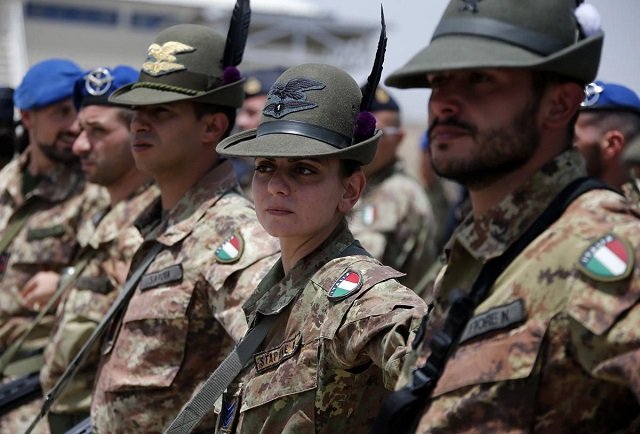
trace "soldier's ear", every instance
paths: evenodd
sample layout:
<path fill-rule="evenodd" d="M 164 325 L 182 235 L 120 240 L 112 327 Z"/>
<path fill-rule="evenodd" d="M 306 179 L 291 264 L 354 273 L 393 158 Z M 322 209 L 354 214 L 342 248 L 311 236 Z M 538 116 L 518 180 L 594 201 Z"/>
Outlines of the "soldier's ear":
<path fill-rule="evenodd" d="M 217 144 L 223 137 L 229 126 L 229 119 L 224 113 L 213 113 L 211 114 L 207 114 L 203 116 L 204 125 L 203 138 L 203 142 L 207 144 Z"/>
<path fill-rule="evenodd" d="M 563 129 L 571 120 L 579 108 L 580 104 L 584 98 L 584 91 L 582 87 L 576 83 L 572 82 L 565 82 L 552 85 L 548 87 L 542 100 L 542 121 L 543 127 L 555 129 L 558 128 Z"/>
<path fill-rule="evenodd" d="M 346 214 L 353 208 L 360 197 L 366 185 L 366 179 L 364 173 L 360 168 L 351 175 L 343 179 L 343 183 L 344 191 L 338 204 L 338 209 L 341 213 Z"/>
<path fill-rule="evenodd" d="M 31 129 L 32 119 L 32 114 L 33 112 L 29 110 L 20 110 L 20 117 L 22 125 L 27 129 Z"/>

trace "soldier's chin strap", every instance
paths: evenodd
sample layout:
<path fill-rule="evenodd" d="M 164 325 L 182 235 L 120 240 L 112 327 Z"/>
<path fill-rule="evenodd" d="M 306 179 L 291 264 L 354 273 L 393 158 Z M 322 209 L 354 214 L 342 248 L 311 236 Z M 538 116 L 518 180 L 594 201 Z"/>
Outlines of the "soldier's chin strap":
<path fill-rule="evenodd" d="M 569 184 L 555 197 L 544 211 L 534 222 L 525 233 L 500 256 L 490 260 L 484 265 L 468 296 L 461 290 L 454 291 L 451 305 L 442 329 L 434 332 L 429 345 L 431 352 L 424 366 L 415 368 L 412 374 L 412 379 L 410 384 L 393 393 L 385 400 L 370 434 L 413 433 L 420 418 L 422 410 L 435 387 L 446 365 L 477 305 L 485 298 L 496 279 L 523 250 L 559 218 L 573 201 L 585 192 L 595 189 L 605 189 L 616 191 L 600 181 L 593 178 L 578 178 Z M 421 325 L 422 333 L 426 322 L 426 316 Z M 417 335 L 415 345 L 421 339 Z"/>
<path fill-rule="evenodd" d="M 53 404 L 77 371 L 88 352 L 103 334 L 113 319 L 124 309 L 136 288 L 138 282 L 144 273 L 164 246 L 160 243 L 154 242 L 145 256 L 138 266 L 132 273 L 125 283 L 123 288 L 118 297 L 114 302 L 99 324 L 53 387 L 45 396 L 44 401 L 39 413 L 24 434 L 30 434 L 37 424 L 48 412 Z"/>

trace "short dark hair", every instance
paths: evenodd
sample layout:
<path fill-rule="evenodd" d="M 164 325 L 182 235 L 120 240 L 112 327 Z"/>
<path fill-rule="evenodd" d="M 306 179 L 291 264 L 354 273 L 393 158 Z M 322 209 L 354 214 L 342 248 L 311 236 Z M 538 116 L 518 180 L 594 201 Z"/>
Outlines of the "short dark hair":
<path fill-rule="evenodd" d="M 210 104 L 199 102 L 193 102 L 195 114 L 197 119 L 201 119 L 204 115 L 209 114 L 221 113 L 225 115 L 228 119 L 229 123 L 228 127 L 221 139 L 223 139 L 229 136 L 235 124 L 236 116 L 236 109 L 232 107 Z"/>

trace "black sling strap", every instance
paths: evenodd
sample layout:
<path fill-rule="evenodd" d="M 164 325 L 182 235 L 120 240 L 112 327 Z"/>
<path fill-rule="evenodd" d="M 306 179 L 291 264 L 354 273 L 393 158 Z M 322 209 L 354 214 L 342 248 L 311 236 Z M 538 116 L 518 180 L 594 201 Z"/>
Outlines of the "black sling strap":
<path fill-rule="evenodd" d="M 500 256 L 489 260 L 483 267 L 469 294 L 459 291 L 454 296 L 442 329 L 434 333 L 429 344 L 431 352 L 424 366 L 414 369 L 411 384 L 393 393 L 385 401 L 370 434 L 410 433 L 414 432 L 422 410 L 442 373 L 448 360 L 473 313 L 477 305 L 485 298 L 496 279 L 525 248 L 560 217 L 571 203 L 581 195 L 591 190 L 598 189 L 616 190 L 594 178 L 578 178 L 569 184 L 559 193 L 525 233 Z"/>

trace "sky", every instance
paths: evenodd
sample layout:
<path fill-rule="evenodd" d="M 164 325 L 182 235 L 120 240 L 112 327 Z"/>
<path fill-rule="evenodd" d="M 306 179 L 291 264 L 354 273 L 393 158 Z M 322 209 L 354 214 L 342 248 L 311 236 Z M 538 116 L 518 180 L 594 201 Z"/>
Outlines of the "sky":
<path fill-rule="evenodd" d="M 640 0 L 587 0 L 598 9 L 602 18 L 605 40 L 598 78 L 607 81 L 624 84 L 640 94 L 640 26 L 638 22 L 640 15 Z M 382 81 L 392 72 L 400 67 L 422 48 L 426 46 L 448 2 L 447 0 L 395 0 L 383 2 L 387 25 L 388 43 Z M 379 23 L 379 3 L 371 0 L 305 0 L 325 10 L 331 11 L 339 19 L 375 24 Z M 428 91 L 415 89 L 409 90 L 391 89 L 391 93 L 399 102 L 402 108 L 405 122 L 416 123 L 426 122 L 426 108 Z M 363 65 L 364 69 L 357 71 L 350 71 L 358 81 L 364 80 L 370 70 L 370 65 Z M 375 52 L 375 42 L 372 41 L 372 60 Z"/>

